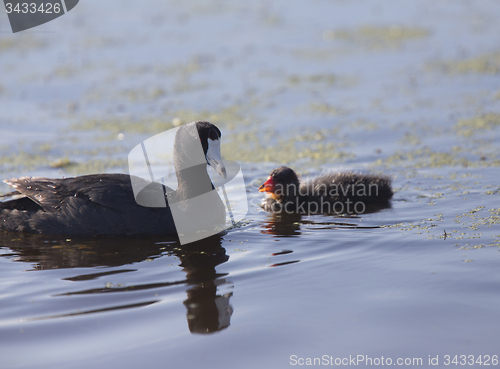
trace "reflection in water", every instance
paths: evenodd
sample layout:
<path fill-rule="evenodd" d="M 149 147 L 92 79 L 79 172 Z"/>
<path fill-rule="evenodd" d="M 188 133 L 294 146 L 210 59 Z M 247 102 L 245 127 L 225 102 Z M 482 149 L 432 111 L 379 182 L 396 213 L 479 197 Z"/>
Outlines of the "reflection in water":
<path fill-rule="evenodd" d="M 169 287 L 175 285 L 188 285 L 187 298 L 184 303 L 187 309 L 188 326 L 192 333 L 210 333 L 229 327 L 232 308 L 229 303 L 232 293 L 217 294 L 217 288 L 227 284 L 226 289 L 232 287 L 231 283 L 222 278 L 228 274 L 218 274 L 215 269 L 217 265 L 226 262 L 229 258 L 221 244 L 222 240 L 220 234 L 181 247 L 177 240 L 165 241 L 165 238 L 114 238 L 70 239 L 57 237 L 2 232 L 0 236 L 0 247 L 7 247 L 10 251 L 3 250 L 0 256 L 33 265 L 31 270 L 40 270 L 74 268 L 114 267 L 135 264 L 161 257 L 166 255 L 178 257 L 181 262 L 181 266 L 186 273 L 186 279 L 182 280 L 132 285 L 124 287 L 107 285 L 101 288 L 95 288 L 65 292 L 51 296 L 89 295 L 119 293 Z M 78 312 L 59 314 L 34 318 L 35 320 L 77 315 L 144 306 L 156 303 L 159 299 L 122 304 L 103 309 L 87 309 L 81 306 L 77 307 Z M 132 268 L 85 273 L 63 279 L 76 282 L 93 280 L 100 277 L 138 271 L 141 265 Z"/>
<path fill-rule="evenodd" d="M 285 213 L 269 212 L 267 219 L 262 226 L 262 233 L 283 237 L 291 237 L 301 235 L 301 227 L 303 228 L 314 227 L 314 229 L 329 229 L 352 228 L 359 228 L 364 229 L 379 228 L 378 226 L 370 227 L 361 226 L 345 222 L 331 221 L 325 221 L 334 217 L 327 214 L 323 215 L 310 215 L 314 220 L 303 219 L 303 217 L 309 217 L 298 213 Z M 383 205 L 367 207 L 364 214 L 374 213 L 382 210 L 391 208 L 391 204 L 383 204 Z M 344 214 L 345 218 L 359 218 L 359 215 L 348 216 L 347 214 Z M 339 219 L 338 217 L 333 219 Z"/>
<path fill-rule="evenodd" d="M 269 213 L 267 221 L 263 223 L 262 228 L 263 228 L 262 233 L 266 234 L 270 234 L 280 236 L 298 236 L 301 234 L 300 229 L 300 222 L 303 217 L 299 214 L 287 214 Z"/>
<path fill-rule="evenodd" d="M 310 217 L 295 213 L 290 214 L 284 213 L 269 213 L 266 220 L 262 224 L 262 233 L 273 235 L 280 238 L 298 237 L 305 231 L 313 229 L 317 230 L 320 229 L 324 230 L 329 229 L 334 230 L 350 228 L 351 229 L 366 229 L 381 228 L 378 226 L 361 226 L 345 222 L 326 222 L 328 216 L 317 215 Z M 294 259 L 279 262 L 268 265 L 271 267 L 275 267 L 288 265 L 297 263 L 301 260 Z M 277 257 L 293 253 L 293 251 L 288 249 L 284 249 L 282 250 L 271 254 L 272 257 Z"/>
<path fill-rule="evenodd" d="M 213 236 L 212 238 L 191 243 L 189 246 L 176 253 L 181 261 L 181 265 L 186 273 L 186 278 L 191 288 L 187 291 L 188 299 L 184 301 L 187 311 L 187 317 L 189 328 L 192 333 L 211 333 L 228 327 L 233 310 L 229 303 L 229 299 L 233 293 L 227 293 L 223 295 L 217 295 L 217 287 L 229 283 L 224 279 L 219 279 L 228 274 L 217 274 L 215 268 L 218 265 L 225 262 L 229 259 L 220 243 L 220 238 L 217 237 L 218 243 Z"/>

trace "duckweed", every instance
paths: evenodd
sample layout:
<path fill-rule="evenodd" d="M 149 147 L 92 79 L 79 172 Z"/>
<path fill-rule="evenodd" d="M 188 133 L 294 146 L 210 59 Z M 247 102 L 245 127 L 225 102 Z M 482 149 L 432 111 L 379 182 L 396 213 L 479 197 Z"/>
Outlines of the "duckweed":
<path fill-rule="evenodd" d="M 496 74 L 500 73 L 500 53 L 492 53 L 462 60 L 435 62 L 428 65 L 431 69 L 436 69 L 444 71 L 445 73 L 456 74 L 465 74 L 469 73 L 486 74 Z"/>
<path fill-rule="evenodd" d="M 403 42 L 410 40 L 428 37 L 430 33 L 429 30 L 417 27 L 406 27 L 397 25 L 387 26 L 377 26 L 367 25 L 351 30 L 328 30 L 323 33 L 323 39 L 327 42 L 332 42 L 338 40 L 344 40 L 354 42 L 370 48 L 384 48 L 398 46 Z"/>
<path fill-rule="evenodd" d="M 336 144 L 327 140 L 325 134 L 328 130 L 319 130 L 304 136 L 299 136 L 283 139 L 275 139 L 278 135 L 275 131 L 271 130 L 262 133 L 262 130 L 239 133 L 234 133 L 228 138 L 229 142 L 225 140 L 222 150 L 223 156 L 230 157 L 243 162 L 273 162 L 287 164 L 299 161 L 312 161 L 316 163 L 324 163 L 336 160 L 343 160 L 354 155 L 340 149 L 346 144 Z M 237 153 L 237 157 L 234 157 L 234 153 Z"/>
<path fill-rule="evenodd" d="M 457 167 L 455 166 L 466 167 L 495 167 L 500 166 L 500 158 L 494 158 L 491 160 L 481 160 L 481 158 L 477 158 L 477 160 L 473 160 L 453 154 L 445 152 L 441 152 L 435 151 L 428 147 L 424 147 L 411 151 L 405 152 L 400 150 L 383 160 L 379 158 L 376 163 L 379 165 L 392 166 L 397 165 L 419 169 L 426 168 Z"/>
<path fill-rule="evenodd" d="M 345 109 L 339 107 L 324 103 L 311 103 L 308 108 L 309 111 L 316 114 L 333 115 L 333 116 L 342 115 L 347 113 Z"/>
<path fill-rule="evenodd" d="M 44 165 L 48 165 L 47 159 L 44 155 L 37 153 L 20 152 L 11 153 L 0 155 L 0 170 L 4 172 L 9 171 L 18 171 L 33 170 L 38 167 Z"/>
<path fill-rule="evenodd" d="M 19 35 L 18 37 L 0 38 L 0 50 L 4 51 L 12 49 L 20 49 L 24 50 L 27 49 L 40 48 L 45 46 L 47 42 L 42 39 L 34 37 L 30 35 Z"/>
<path fill-rule="evenodd" d="M 74 165 L 77 164 L 71 161 L 67 158 L 60 158 L 48 164 L 53 168 L 66 168 Z"/>
<path fill-rule="evenodd" d="M 174 125 L 170 122 L 158 119 L 150 118 L 145 118 L 138 120 L 127 118 L 112 118 L 108 119 L 89 119 L 77 124 L 73 124 L 70 128 L 70 130 L 84 131 L 93 130 L 99 130 L 110 131 L 116 135 L 123 132 L 144 133 L 160 132 L 174 127 Z"/>
<path fill-rule="evenodd" d="M 159 87 L 147 87 L 149 88 L 127 89 L 122 91 L 118 93 L 118 96 L 126 98 L 131 102 L 144 101 L 148 101 L 158 99 L 166 94 L 165 90 Z"/>
<path fill-rule="evenodd" d="M 123 133 L 141 133 L 150 134 L 159 133 L 186 123 L 201 120 L 207 120 L 226 130 L 230 130 L 242 125 L 246 125 L 259 122 L 256 118 L 249 114 L 245 114 L 240 106 L 235 105 L 224 108 L 218 111 L 205 111 L 177 110 L 163 114 L 170 119 L 162 119 L 155 117 L 148 117 L 139 119 L 135 119 L 130 117 L 116 117 L 108 118 L 88 119 L 71 126 L 70 130 L 84 131 L 97 130 L 109 131 L 115 134 Z"/>
<path fill-rule="evenodd" d="M 490 130 L 500 126 L 500 113 L 487 113 L 468 119 L 463 119 L 459 120 L 455 127 L 457 134 L 462 136 L 469 137 L 475 134 L 486 130 Z"/>
<path fill-rule="evenodd" d="M 476 232 L 482 229 L 491 227 L 494 225 L 500 225 L 500 208 L 489 209 L 487 214 L 484 206 L 477 206 L 469 211 L 457 216 L 454 222 L 458 228 L 452 226 L 448 226 L 444 229 L 438 225 L 444 221 L 443 213 L 435 214 L 434 218 L 423 219 L 419 222 L 401 223 L 383 226 L 383 228 L 396 228 L 402 231 L 417 231 L 416 233 L 421 235 L 425 233 L 428 239 L 454 239 L 458 241 L 469 239 L 481 239 L 485 237 L 482 232 Z M 500 241 L 499 236 L 488 236 L 495 239 L 491 242 L 476 244 L 466 243 L 462 245 L 460 243 L 454 244 L 460 249 L 477 249 L 494 246 L 500 247 Z"/>
<path fill-rule="evenodd" d="M 93 159 L 87 161 L 83 163 L 70 163 L 72 164 L 64 168 L 64 172 L 73 175 L 93 174 L 98 173 L 107 172 L 111 169 L 114 169 L 118 171 L 124 171 L 127 167 L 127 159 L 111 159 L 103 160 Z"/>
<path fill-rule="evenodd" d="M 335 75 L 331 74 L 317 74 L 313 75 L 308 75 L 304 76 L 296 75 L 290 75 L 287 80 L 289 84 L 295 85 L 307 83 L 319 84 L 319 83 L 328 85 L 330 86 L 335 84 L 339 81 L 339 77 Z"/>

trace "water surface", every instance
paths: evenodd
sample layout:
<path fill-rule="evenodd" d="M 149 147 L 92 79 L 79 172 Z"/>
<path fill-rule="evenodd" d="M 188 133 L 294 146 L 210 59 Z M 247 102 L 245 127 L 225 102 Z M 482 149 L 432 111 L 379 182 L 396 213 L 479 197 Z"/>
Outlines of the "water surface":
<path fill-rule="evenodd" d="M 54 238 L 7 233 L 0 236 L 0 354 L 2 368 L 175 367 L 288 368 L 298 359 L 365 355 L 371 358 L 420 358 L 425 368 L 431 355 L 443 368 L 446 355 L 498 355 L 498 305 L 500 246 L 499 156 L 500 128 L 500 51 L 498 44 L 500 6 L 497 2 L 441 1 L 400 2 L 364 1 L 233 2 L 153 1 L 85 1 L 65 16 L 29 31 L 12 36 L 5 16 L 0 16 L 0 168 L 3 178 L 36 175 L 54 177 L 103 172 L 127 172 L 127 153 L 144 139 L 182 123 L 200 119 L 213 121 L 222 131 L 223 157 L 240 162 L 247 186 L 250 210 L 244 222 L 225 233 L 183 248 L 169 238 Z M 263 196 L 256 191 L 273 167 L 287 163 L 306 177 L 330 170 L 353 170 L 391 175 L 395 192 L 391 208 L 357 217 L 310 216 L 278 217 L 261 211 L 258 204 Z"/>

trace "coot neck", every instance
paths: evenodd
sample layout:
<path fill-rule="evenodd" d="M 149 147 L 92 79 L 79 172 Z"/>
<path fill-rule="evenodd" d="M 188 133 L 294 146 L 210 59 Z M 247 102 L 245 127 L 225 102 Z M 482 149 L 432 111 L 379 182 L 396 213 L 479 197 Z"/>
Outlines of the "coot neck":
<path fill-rule="evenodd" d="M 174 145 L 174 169 L 175 167 L 178 182 L 177 193 L 178 200 L 186 200 L 206 193 L 214 189 L 213 185 L 207 171 L 207 167 L 206 154 L 201 144 L 196 125 L 192 124 L 188 124 L 179 128 L 176 134 Z"/>
<path fill-rule="evenodd" d="M 178 169 L 176 166 L 176 171 L 178 184 L 177 191 L 177 198 L 180 200 L 186 200 L 206 193 L 214 189 L 213 185 L 207 171 L 207 164 L 201 164 L 183 169 Z"/>

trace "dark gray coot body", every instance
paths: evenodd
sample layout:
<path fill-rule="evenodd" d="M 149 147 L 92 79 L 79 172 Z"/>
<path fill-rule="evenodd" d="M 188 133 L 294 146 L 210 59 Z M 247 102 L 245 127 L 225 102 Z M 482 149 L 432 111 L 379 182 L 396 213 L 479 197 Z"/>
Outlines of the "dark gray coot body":
<path fill-rule="evenodd" d="M 0 203 L 0 230 L 55 235 L 177 235 L 176 229 L 170 208 L 166 207 L 147 207 L 138 205 L 134 196 L 131 179 L 138 182 L 145 180 L 125 174 L 97 174 L 68 178 L 56 179 L 28 177 L 6 180 L 16 191 L 2 196 Z M 208 140 L 220 140 L 221 134 L 217 127 L 207 122 L 195 122 L 178 129 L 174 145 L 174 165 L 176 169 L 185 167 L 182 161 L 189 157 L 189 153 L 178 151 L 201 142 L 205 158 L 209 147 Z M 192 188 L 188 179 L 195 178 L 210 181 L 205 163 L 191 170 L 190 177 L 186 179 L 186 171 L 178 170 L 178 191 L 173 191 L 163 185 L 163 190 L 166 195 L 179 201 L 187 198 L 194 193 L 200 191 L 200 186 L 194 182 Z M 207 216 L 212 224 L 225 221 L 225 207 L 218 196 L 213 196 L 213 212 Z M 192 136 L 184 134 L 195 126 L 199 135 L 191 143 Z M 150 189 L 146 188 L 142 194 L 146 196 Z"/>

